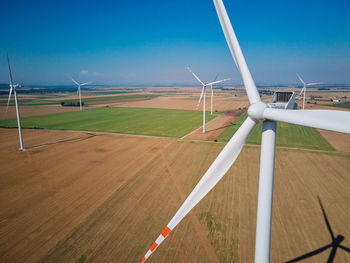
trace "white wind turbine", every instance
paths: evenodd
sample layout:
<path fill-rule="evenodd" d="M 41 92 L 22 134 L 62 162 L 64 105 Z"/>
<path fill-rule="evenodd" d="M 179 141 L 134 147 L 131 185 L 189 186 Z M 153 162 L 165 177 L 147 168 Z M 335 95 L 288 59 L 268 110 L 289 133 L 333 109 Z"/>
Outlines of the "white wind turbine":
<path fill-rule="evenodd" d="M 222 0 L 214 0 L 214 2 L 219 19 L 232 55 L 243 80 L 250 104 L 247 118 L 233 136 L 200 180 L 196 186 L 142 259 L 141 262 L 145 261 L 164 240 L 168 235 L 180 222 L 219 181 L 226 173 L 235 161 L 244 146 L 245 142 L 253 128 L 261 121 L 263 122 L 261 148 L 258 202 L 256 234 L 255 253 L 255 262 L 264 263 L 269 262 L 270 258 L 271 219 L 272 211 L 273 189 L 276 131 L 276 123 L 277 121 L 340 132 L 346 133 L 350 134 L 350 112 L 330 110 L 291 110 L 281 107 L 281 103 L 273 103 L 267 104 L 262 102 L 245 60 L 239 44 L 224 6 Z"/>
<path fill-rule="evenodd" d="M 196 74 L 188 67 L 187 68 L 192 74 L 203 86 L 201 92 L 201 94 L 197 105 L 197 109 L 198 107 L 201 101 L 201 100 L 203 96 L 203 133 L 205 133 L 205 119 L 206 101 L 206 89 L 209 85 L 212 89 L 212 85 L 223 82 L 228 80 L 230 79 L 225 79 L 217 81 L 209 82 L 211 83 L 206 83 L 202 82 Z M 212 91 L 211 89 L 212 93 L 211 103 L 213 103 L 213 89 Z M 211 115 L 212 113 L 212 104 L 211 106 Z"/>
<path fill-rule="evenodd" d="M 303 85 L 303 87 L 299 95 L 300 97 L 303 92 L 303 110 L 305 105 L 306 91 L 306 87 L 309 86 L 320 84 L 323 84 L 321 83 L 305 83 L 302 79 L 298 73 L 296 73 L 297 76 L 302 83 Z"/>
<path fill-rule="evenodd" d="M 16 112 L 18 128 L 20 147 L 20 150 L 24 150 L 22 133 L 20 116 L 20 112 L 16 89 L 21 86 L 18 84 L 13 84 L 12 74 L 9 60 L 8 53 L 6 54 L 7 58 L 8 66 L 10 83 L 10 87 L 8 101 L 6 111 L 7 113 L 11 97 L 12 92 L 13 90 L 15 101 Z"/>
<path fill-rule="evenodd" d="M 80 110 L 82 110 L 82 106 L 81 93 L 81 86 L 87 85 L 92 83 L 90 82 L 88 82 L 80 84 L 72 78 L 71 78 L 74 83 L 78 86 L 78 91 L 77 91 L 79 96 L 80 104 Z"/>

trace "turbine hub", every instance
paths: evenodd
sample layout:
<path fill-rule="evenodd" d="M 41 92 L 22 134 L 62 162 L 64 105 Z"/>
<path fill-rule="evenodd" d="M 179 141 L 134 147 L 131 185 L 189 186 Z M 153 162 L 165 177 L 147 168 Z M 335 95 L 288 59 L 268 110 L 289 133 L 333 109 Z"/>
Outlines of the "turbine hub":
<path fill-rule="evenodd" d="M 267 104 L 261 101 L 260 101 L 251 105 L 248 109 L 248 116 L 257 121 L 259 121 L 263 120 L 263 114 L 264 110 L 268 107 Z"/>

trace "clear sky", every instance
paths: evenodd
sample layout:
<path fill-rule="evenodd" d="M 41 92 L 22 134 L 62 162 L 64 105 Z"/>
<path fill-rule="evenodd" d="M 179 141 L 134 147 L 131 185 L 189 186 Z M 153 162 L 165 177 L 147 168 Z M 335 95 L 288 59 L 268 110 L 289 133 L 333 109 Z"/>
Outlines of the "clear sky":
<path fill-rule="evenodd" d="M 88 1 L 35 1 L 3 0 L 0 6 L 0 83 L 8 83 L 8 79 L 5 56 L 7 49 L 10 56 L 15 81 L 25 84 L 70 84 L 69 75 L 82 81 L 91 80 L 98 84 L 150 84 L 183 83 L 191 84 L 196 82 L 184 66 L 188 65 L 205 81 L 211 81 L 218 72 L 221 77 L 231 77 L 234 83 L 242 82 L 228 49 L 212 0 L 180 0 Z M 244 1 L 224 0 L 227 10 L 253 77 L 257 83 L 298 83 L 295 73 L 299 72 L 306 81 L 318 81 L 330 83 L 350 83 L 350 0 L 270 1 Z"/>

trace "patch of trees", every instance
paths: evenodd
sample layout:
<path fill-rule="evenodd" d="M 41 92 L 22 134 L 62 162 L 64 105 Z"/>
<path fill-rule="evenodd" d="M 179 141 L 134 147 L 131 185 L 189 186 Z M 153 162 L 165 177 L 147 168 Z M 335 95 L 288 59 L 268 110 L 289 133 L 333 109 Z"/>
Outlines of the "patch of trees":
<path fill-rule="evenodd" d="M 78 101 L 62 101 L 60 102 L 61 106 L 79 107 L 80 106 L 80 102 Z M 82 106 L 84 106 L 84 102 L 82 102 Z"/>

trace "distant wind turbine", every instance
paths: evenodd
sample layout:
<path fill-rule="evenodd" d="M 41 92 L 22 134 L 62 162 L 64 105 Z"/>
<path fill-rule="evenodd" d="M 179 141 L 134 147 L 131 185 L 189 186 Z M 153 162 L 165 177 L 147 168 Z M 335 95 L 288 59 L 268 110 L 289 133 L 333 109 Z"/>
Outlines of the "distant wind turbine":
<path fill-rule="evenodd" d="M 205 133 L 205 117 L 206 93 L 206 89 L 209 85 L 210 86 L 212 90 L 212 85 L 223 82 L 231 79 L 228 79 L 230 78 L 217 81 L 209 82 L 211 83 L 206 83 L 202 82 L 196 74 L 188 67 L 187 68 L 194 77 L 203 85 L 200 97 L 198 102 L 197 107 L 197 109 L 203 96 L 203 133 Z M 212 96 L 211 100 L 213 104 L 213 90 L 212 92 Z M 211 115 L 212 113 L 212 105 L 211 107 Z"/>
<path fill-rule="evenodd" d="M 13 90 L 15 100 L 16 114 L 17 118 L 18 130 L 19 134 L 20 150 L 24 150 L 22 133 L 21 126 L 20 113 L 19 106 L 16 89 L 21 86 L 18 84 L 13 84 L 12 74 L 9 60 L 8 53 L 6 53 L 8 65 L 9 75 L 10 83 L 10 87 L 8 101 L 6 111 L 7 113 L 10 101 L 12 92 Z"/>
<path fill-rule="evenodd" d="M 92 83 L 90 82 L 88 82 L 80 84 L 72 78 L 71 78 L 74 83 L 78 86 L 78 91 L 77 91 L 79 96 L 80 104 L 80 110 L 82 110 L 82 106 L 81 93 L 81 86 L 87 85 Z"/>
<path fill-rule="evenodd" d="M 306 87 L 309 86 L 320 84 L 323 84 L 321 83 L 305 83 L 302 79 L 298 73 L 296 73 L 297 76 L 302 83 L 303 85 L 303 87 L 299 95 L 300 97 L 303 92 L 303 110 L 305 105 L 306 91 Z"/>

